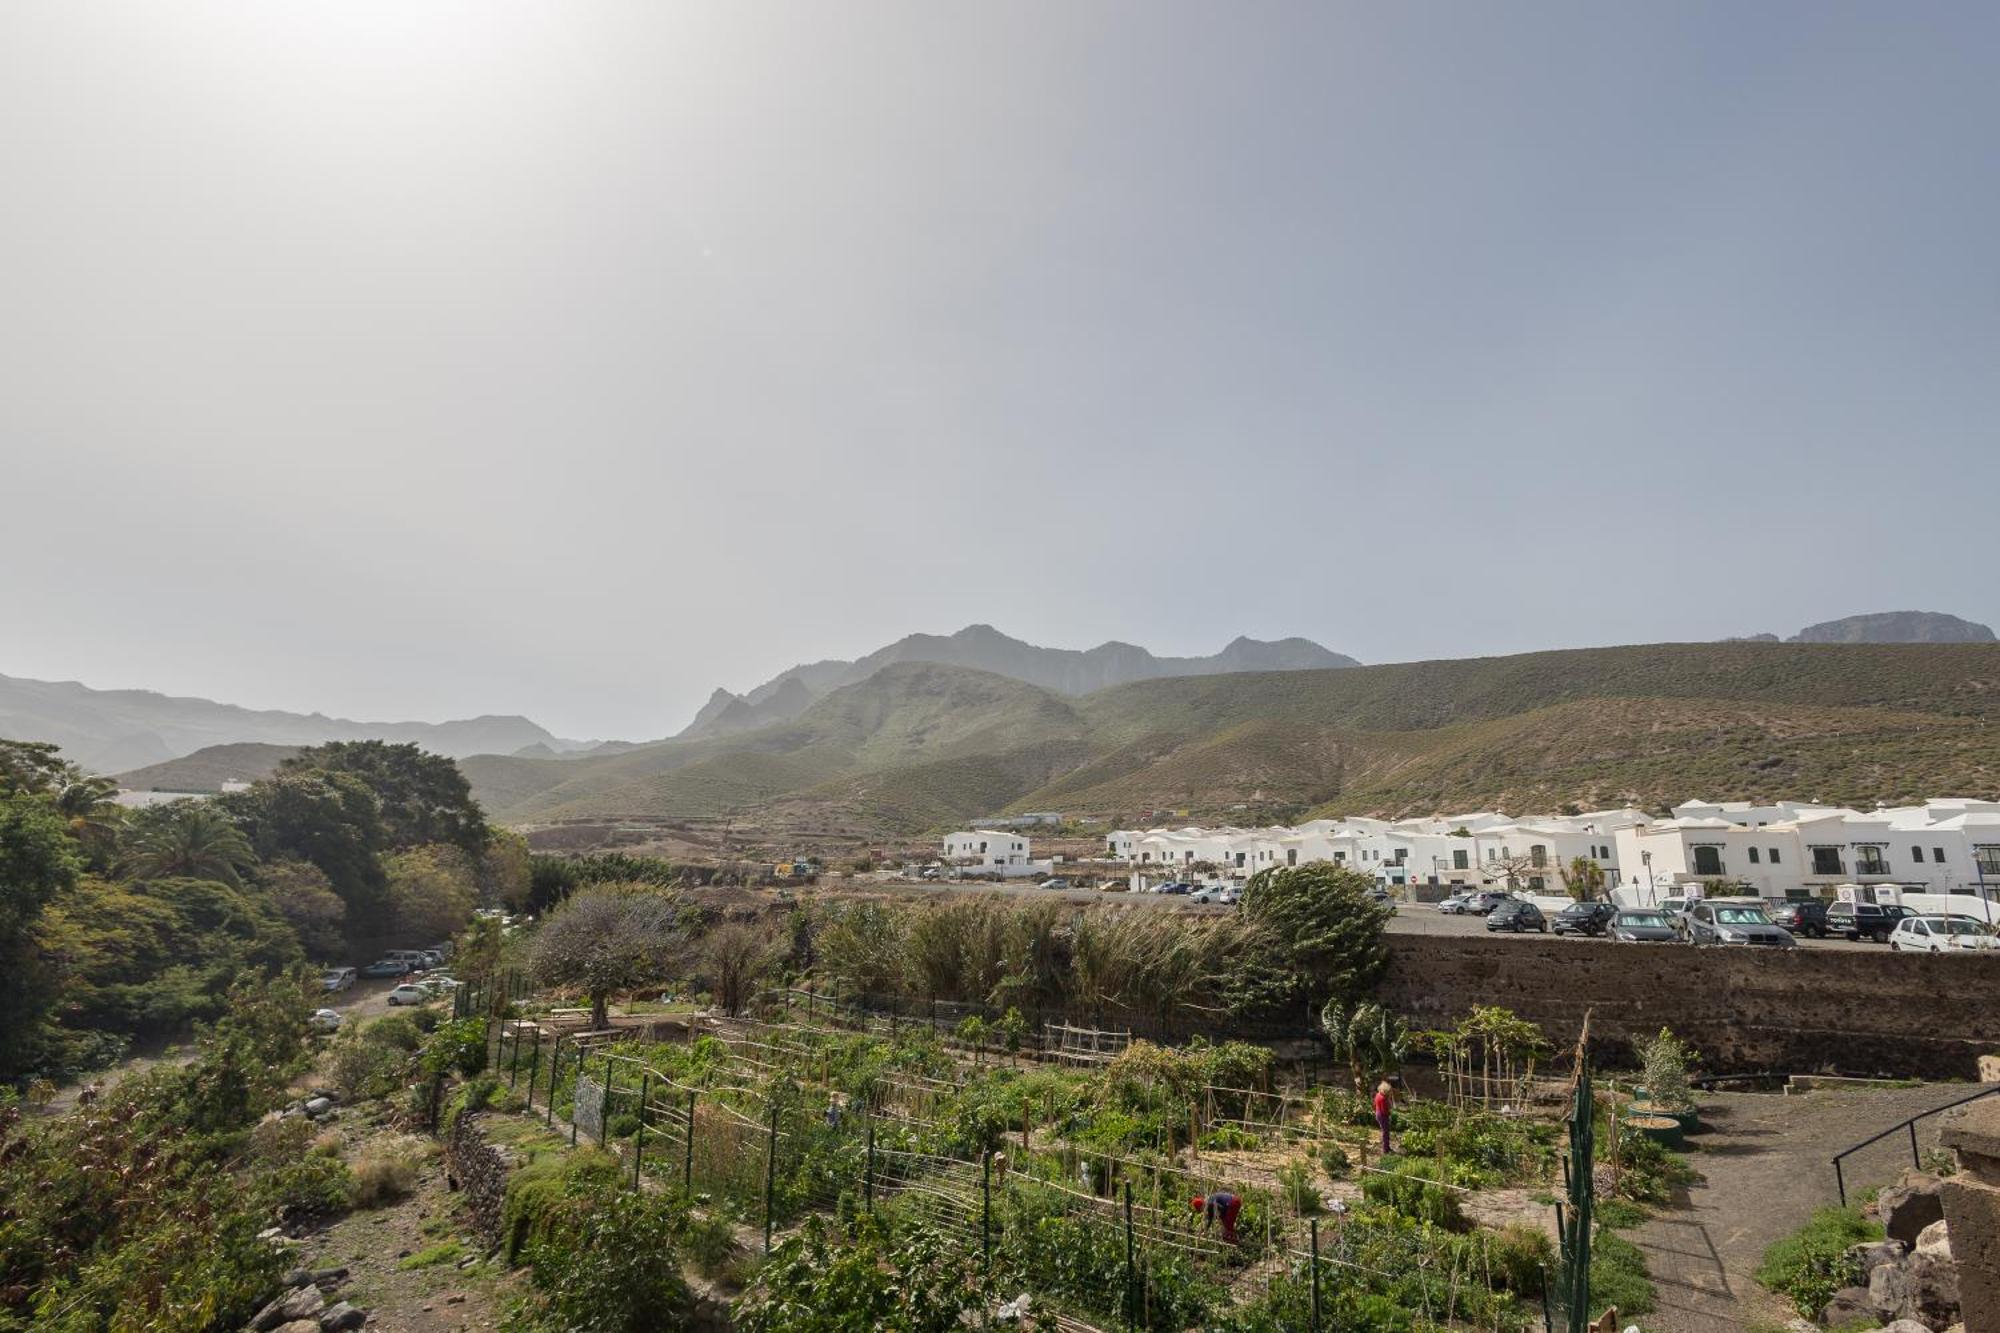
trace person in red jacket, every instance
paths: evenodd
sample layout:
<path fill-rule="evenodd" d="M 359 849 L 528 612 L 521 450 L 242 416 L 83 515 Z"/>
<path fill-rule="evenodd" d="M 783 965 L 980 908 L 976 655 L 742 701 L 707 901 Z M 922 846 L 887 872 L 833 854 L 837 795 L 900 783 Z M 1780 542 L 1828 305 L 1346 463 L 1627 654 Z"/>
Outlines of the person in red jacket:
<path fill-rule="evenodd" d="M 1375 1116 L 1381 1135 L 1381 1152 L 1386 1155 L 1391 1151 L 1390 1142 L 1391 1113 L 1396 1099 L 1395 1092 L 1390 1082 L 1386 1079 L 1379 1083 L 1373 1098 L 1373 1107 Z"/>
<path fill-rule="evenodd" d="M 1242 1204 L 1240 1197 L 1230 1192 L 1218 1192 L 1207 1196 L 1197 1196 L 1190 1201 L 1192 1210 L 1203 1214 L 1203 1230 L 1209 1230 L 1219 1219 L 1224 1242 L 1233 1244 L 1237 1242 L 1236 1223 Z"/>

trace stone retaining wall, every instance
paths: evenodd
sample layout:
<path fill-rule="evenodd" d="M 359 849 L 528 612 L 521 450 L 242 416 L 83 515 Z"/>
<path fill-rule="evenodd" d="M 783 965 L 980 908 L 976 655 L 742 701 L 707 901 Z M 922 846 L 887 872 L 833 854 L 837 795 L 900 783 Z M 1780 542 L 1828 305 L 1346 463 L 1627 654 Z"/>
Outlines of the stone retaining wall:
<path fill-rule="evenodd" d="M 1595 1044 L 1616 1057 L 1628 1054 L 1630 1042 L 1667 1026 L 1699 1048 L 1704 1072 L 1822 1072 L 1900 1077 L 1975 1078 L 1978 1056 L 2000 1050 L 2000 957 L 1923 955 L 1801 947 L 1792 949 L 1630 944 L 1574 938 L 1506 938 L 1391 934 L 1391 965 L 1378 994 L 1384 1003 L 1422 1028 L 1451 1027 L 1474 1005 L 1501 1005 L 1539 1024 L 1558 1045 L 1572 1039 L 1589 1012 Z"/>
<path fill-rule="evenodd" d="M 507 1158 L 484 1137 L 478 1113 L 462 1113 L 455 1118 L 443 1140 L 443 1156 L 451 1186 L 465 1195 L 467 1210 L 484 1238 L 491 1244 L 498 1243 L 509 1168 Z"/>

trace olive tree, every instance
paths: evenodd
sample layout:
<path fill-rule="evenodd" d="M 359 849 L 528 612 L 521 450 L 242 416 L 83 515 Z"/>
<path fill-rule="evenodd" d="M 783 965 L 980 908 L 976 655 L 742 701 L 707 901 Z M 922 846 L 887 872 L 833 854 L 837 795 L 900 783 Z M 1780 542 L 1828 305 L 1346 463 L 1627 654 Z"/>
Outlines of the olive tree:
<path fill-rule="evenodd" d="M 758 984 L 775 963 L 778 952 L 769 932 L 747 923 L 728 922 L 712 929 L 704 943 L 704 969 L 717 1004 L 730 1016 L 739 1015 Z"/>
<path fill-rule="evenodd" d="M 608 995 L 662 979 L 686 956 L 691 934 L 682 899 L 646 885 L 607 885 L 576 891 L 544 921 L 536 936 L 532 961 L 533 973 L 541 984 L 576 987 L 589 996 L 593 1029 L 606 1027 Z"/>

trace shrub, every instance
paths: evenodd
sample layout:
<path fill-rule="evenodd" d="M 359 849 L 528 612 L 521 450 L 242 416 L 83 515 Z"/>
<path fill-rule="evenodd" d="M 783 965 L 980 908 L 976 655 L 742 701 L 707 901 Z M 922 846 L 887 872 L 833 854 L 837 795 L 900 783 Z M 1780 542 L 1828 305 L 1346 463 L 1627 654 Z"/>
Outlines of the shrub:
<path fill-rule="evenodd" d="M 484 1109 L 493 1101 L 498 1088 L 498 1081 L 488 1076 L 480 1076 L 465 1084 L 460 1094 L 460 1101 L 462 1109 L 469 1112 L 475 1112 Z"/>
<path fill-rule="evenodd" d="M 1321 1166 L 1330 1181 L 1336 1181 L 1346 1178 L 1351 1168 L 1351 1163 L 1344 1148 L 1337 1144 L 1331 1144 L 1323 1152 L 1321 1158 Z"/>
<path fill-rule="evenodd" d="M 1295 1213 L 1303 1216 L 1316 1214 L 1321 1211 L 1321 1196 L 1315 1182 L 1314 1166 L 1308 1161 L 1296 1160 L 1282 1164 L 1277 1170 L 1276 1174 L 1282 1195 Z"/>
<path fill-rule="evenodd" d="M 1224 1124 L 1210 1130 L 1201 1137 L 1200 1146 L 1203 1150 L 1215 1151 L 1254 1150 L 1260 1146 L 1260 1139 L 1254 1134 L 1233 1125 Z"/>
<path fill-rule="evenodd" d="M 1755 1276 L 1759 1284 L 1788 1298 L 1802 1316 L 1813 1319 L 1837 1290 L 1855 1282 L 1859 1276 L 1844 1255 L 1850 1245 L 1882 1238 L 1882 1226 L 1865 1218 L 1856 1207 L 1827 1207 L 1819 1208 L 1801 1230 L 1768 1246 Z"/>
<path fill-rule="evenodd" d="M 353 1206 L 357 1190 L 357 1181 L 347 1166 L 337 1158 L 314 1152 L 305 1155 L 264 1175 L 258 1182 L 258 1193 L 284 1223 L 337 1216 Z"/>
<path fill-rule="evenodd" d="M 444 1020 L 442 1011 L 436 1007 L 424 1006 L 413 1009 L 409 1016 L 410 1020 L 420 1033 L 429 1034 L 435 1031 Z"/>
<path fill-rule="evenodd" d="M 1454 1231 L 1464 1231 L 1469 1225 L 1456 1190 L 1447 1188 L 1443 1180 L 1446 1173 L 1433 1163 L 1405 1161 L 1383 1166 L 1383 1173 L 1371 1173 L 1363 1181 L 1363 1198 L 1409 1217 Z"/>
<path fill-rule="evenodd" d="M 406 1071 L 407 1061 L 403 1053 L 394 1047 L 364 1040 L 337 1043 L 327 1065 L 327 1078 L 346 1101 L 354 1101 L 384 1096 L 397 1086 Z"/>
<path fill-rule="evenodd" d="M 1656 1291 L 1647 1271 L 1643 1253 L 1634 1244 L 1615 1234 L 1600 1230 L 1593 1240 L 1589 1288 L 1593 1311 L 1615 1306 L 1623 1317 L 1648 1313 L 1653 1309 Z"/>
<path fill-rule="evenodd" d="M 730 1270 L 732 1261 L 740 1250 L 733 1228 L 724 1219 L 713 1217 L 700 1217 L 688 1214 L 681 1236 L 682 1247 L 696 1270 L 706 1277 L 719 1278 Z"/>
<path fill-rule="evenodd" d="M 407 1136 L 396 1136 L 371 1144 L 352 1167 L 355 1205 L 363 1208 L 376 1207 L 406 1196 L 414 1189 L 427 1149 L 423 1141 Z"/>
<path fill-rule="evenodd" d="M 530 1315 L 531 1325 L 564 1333 L 646 1333 L 688 1327 L 693 1301 L 681 1273 L 676 1241 L 683 1221 L 682 1205 L 671 1196 L 622 1189 L 600 1180 L 577 1182 L 554 1227 L 530 1248 L 533 1284 L 539 1296 L 539 1308 Z"/>
<path fill-rule="evenodd" d="M 639 1131 L 641 1121 L 637 1115 L 629 1112 L 623 1112 L 611 1117 L 607 1126 L 609 1136 L 615 1138 L 630 1138 Z"/>
<path fill-rule="evenodd" d="M 363 1041 L 391 1047 L 406 1052 L 415 1052 L 422 1043 L 423 1035 L 414 1021 L 405 1014 L 389 1014 L 378 1018 L 361 1028 L 360 1037 Z"/>
<path fill-rule="evenodd" d="M 965 1251 L 928 1226 L 912 1223 L 893 1227 L 880 1218 L 858 1217 L 850 1230 L 836 1230 L 816 1215 L 794 1236 L 777 1249 L 759 1272 L 752 1290 L 736 1305 L 735 1326 L 747 1333 L 835 1333 L 863 1329 L 885 1333 L 957 1333 L 980 1302 L 977 1281 Z"/>
<path fill-rule="evenodd" d="M 567 1156 L 551 1156 L 534 1161 L 514 1173 L 508 1181 L 502 1206 L 501 1233 L 502 1253 L 509 1266 L 520 1263 L 534 1243 L 552 1232 L 565 1199 L 587 1191 L 594 1184 L 616 1185 L 623 1175 L 617 1158 L 599 1149 L 585 1148 Z"/>
<path fill-rule="evenodd" d="M 423 1067 L 431 1073 L 452 1072 L 469 1079 L 483 1073 L 487 1066 L 487 1045 L 484 1019 L 470 1018 L 438 1026 L 425 1042 L 423 1050 Z"/>
<path fill-rule="evenodd" d="M 1557 1260 L 1555 1248 L 1547 1233 L 1537 1227 L 1522 1223 L 1509 1223 L 1491 1236 L 1487 1250 L 1487 1258 L 1496 1281 L 1504 1289 L 1526 1298 L 1539 1298 L 1544 1288 L 1546 1273 L 1554 1268 Z"/>

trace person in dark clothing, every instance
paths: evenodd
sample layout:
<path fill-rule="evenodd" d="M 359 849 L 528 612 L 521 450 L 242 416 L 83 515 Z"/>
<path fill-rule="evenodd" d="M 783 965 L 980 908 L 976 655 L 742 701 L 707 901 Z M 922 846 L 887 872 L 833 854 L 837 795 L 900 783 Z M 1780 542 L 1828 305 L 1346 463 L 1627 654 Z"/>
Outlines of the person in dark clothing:
<path fill-rule="evenodd" d="M 1221 1222 L 1222 1237 L 1225 1242 L 1233 1244 L 1237 1242 L 1236 1223 L 1242 1204 L 1240 1197 L 1228 1192 L 1218 1192 L 1207 1196 L 1198 1196 L 1191 1200 L 1191 1210 L 1203 1214 L 1203 1230 L 1210 1230 L 1217 1221 Z"/>

